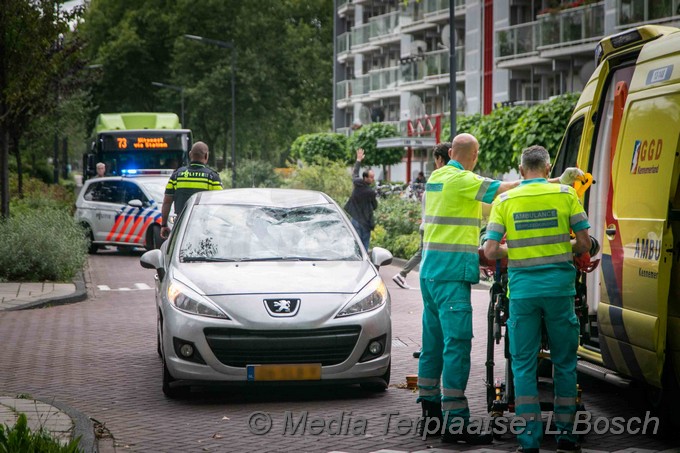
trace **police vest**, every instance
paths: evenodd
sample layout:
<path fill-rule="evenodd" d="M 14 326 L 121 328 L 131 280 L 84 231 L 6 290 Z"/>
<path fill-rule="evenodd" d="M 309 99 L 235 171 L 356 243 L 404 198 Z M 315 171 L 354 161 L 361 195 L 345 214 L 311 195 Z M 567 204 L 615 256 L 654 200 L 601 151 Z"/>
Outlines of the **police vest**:
<path fill-rule="evenodd" d="M 479 266 L 478 249 L 482 210 L 481 200 L 494 195 L 487 193 L 491 184 L 496 182 L 459 168 L 450 163 L 432 173 L 426 187 L 425 224 L 423 240 L 423 260 L 420 271 L 421 278 L 438 280 L 463 281 L 475 283 L 479 281 Z"/>
<path fill-rule="evenodd" d="M 508 268 L 525 268 L 558 263 L 571 263 L 573 258 L 570 236 L 570 227 L 588 219 L 579 204 L 574 189 L 566 185 L 543 183 L 526 184 L 500 195 L 494 204 L 487 230 L 503 234 L 507 233 L 508 261 Z"/>

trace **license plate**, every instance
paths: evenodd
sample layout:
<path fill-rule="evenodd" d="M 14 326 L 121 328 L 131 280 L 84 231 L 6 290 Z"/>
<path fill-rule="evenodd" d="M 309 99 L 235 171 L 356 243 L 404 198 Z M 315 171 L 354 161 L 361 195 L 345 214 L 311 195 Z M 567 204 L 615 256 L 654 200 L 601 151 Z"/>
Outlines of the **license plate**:
<path fill-rule="evenodd" d="M 281 365 L 247 365 L 247 381 L 289 381 L 312 380 L 321 380 L 321 364 L 283 364 Z"/>

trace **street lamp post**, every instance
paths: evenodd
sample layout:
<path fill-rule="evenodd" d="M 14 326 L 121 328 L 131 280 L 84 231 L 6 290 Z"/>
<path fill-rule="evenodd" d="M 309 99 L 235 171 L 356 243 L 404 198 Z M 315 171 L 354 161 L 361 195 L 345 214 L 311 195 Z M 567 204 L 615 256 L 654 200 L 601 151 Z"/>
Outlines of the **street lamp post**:
<path fill-rule="evenodd" d="M 150 82 L 154 86 L 175 90 L 180 92 L 181 98 L 181 119 L 182 127 L 186 128 L 184 117 L 184 87 L 168 84 L 157 82 Z"/>
<path fill-rule="evenodd" d="M 231 75 L 231 101 L 232 105 L 231 136 L 231 149 L 232 171 L 232 188 L 236 188 L 236 166 L 235 147 L 236 137 L 235 133 L 236 129 L 235 86 L 236 60 L 236 48 L 233 41 L 226 42 L 194 35 L 186 34 L 183 36 L 188 39 L 199 41 L 205 43 L 215 45 L 222 48 L 226 48 L 231 50 L 231 64 L 232 68 Z M 226 147 L 224 160 L 226 166 Z"/>

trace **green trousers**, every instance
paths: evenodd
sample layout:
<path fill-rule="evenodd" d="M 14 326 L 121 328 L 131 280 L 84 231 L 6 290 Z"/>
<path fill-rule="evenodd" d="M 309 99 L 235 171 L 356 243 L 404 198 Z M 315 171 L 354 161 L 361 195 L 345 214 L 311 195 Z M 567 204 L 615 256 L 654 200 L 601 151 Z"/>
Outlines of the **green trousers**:
<path fill-rule="evenodd" d="M 551 360 L 553 364 L 554 400 L 554 419 L 557 430 L 565 434 L 558 434 L 555 438 L 576 442 L 578 438 L 572 433 L 576 406 L 577 387 L 576 370 L 579 329 L 579 323 L 574 310 L 574 296 L 564 296 L 562 297 L 546 297 L 510 299 L 510 315 L 508 321 L 508 331 L 512 361 L 512 368 L 514 375 L 516 414 L 527 421 L 526 429 L 518 435 L 518 441 L 524 449 L 539 448 L 543 435 L 543 430 L 537 384 L 537 357 L 541 343 L 541 320 L 543 319 L 547 329 Z"/>
<path fill-rule="evenodd" d="M 470 358 L 472 331 L 471 286 L 470 282 L 446 281 L 437 281 L 429 279 L 421 279 L 421 289 L 424 306 L 422 321 L 422 349 L 419 361 L 418 381 L 419 395 L 417 401 L 441 402 L 443 412 L 449 424 L 468 423 L 470 414 L 465 393 L 470 371 Z"/>

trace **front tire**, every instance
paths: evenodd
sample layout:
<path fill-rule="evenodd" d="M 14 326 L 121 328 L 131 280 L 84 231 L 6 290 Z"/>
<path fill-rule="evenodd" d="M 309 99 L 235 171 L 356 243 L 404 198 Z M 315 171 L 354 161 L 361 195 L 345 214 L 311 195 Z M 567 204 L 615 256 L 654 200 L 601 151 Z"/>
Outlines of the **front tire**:
<path fill-rule="evenodd" d="M 378 382 L 369 382 L 361 383 L 360 385 L 362 389 L 369 392 L 378 393 L 386 391 L 389 385 L 391 374 L 391 361 L 388 366 L 387 370 L 381 378 L 383 382 L 382 383 Z"/>
<path fill-rule="evenodd" d="M 172 376 L 169 371 L 167 367 L 165 359 L 163 357 L 162 364 L 163 368 L 162 381 L 162 390 L 166 397 L 173 399 L 182 397 L 188 395 L 190 391 L 190 387 L 186 386 L 177 386 L 173 387 L 172 385 L 176 380 Z"/>
<path fill-rule="evenodd" d="M 96 254 L 100 246 L 94 243 L 94 238 L 93 233 L 91 229 L 88 225 L 83 225 L 88 242 L 88 249 L 87 249 L 89 254 Z"/>

